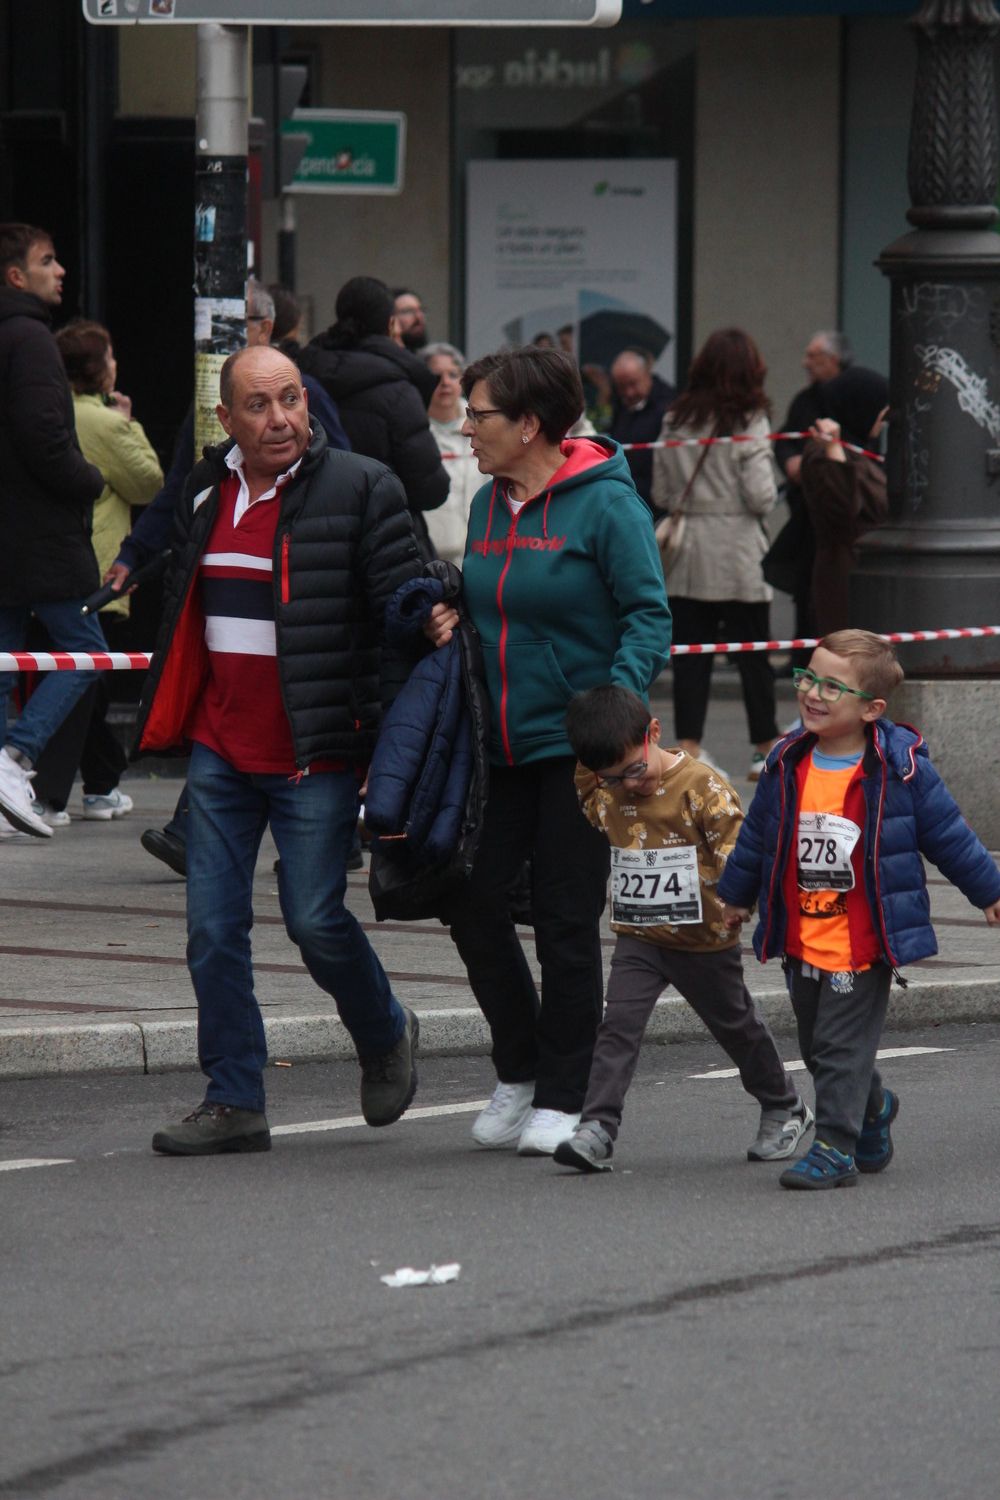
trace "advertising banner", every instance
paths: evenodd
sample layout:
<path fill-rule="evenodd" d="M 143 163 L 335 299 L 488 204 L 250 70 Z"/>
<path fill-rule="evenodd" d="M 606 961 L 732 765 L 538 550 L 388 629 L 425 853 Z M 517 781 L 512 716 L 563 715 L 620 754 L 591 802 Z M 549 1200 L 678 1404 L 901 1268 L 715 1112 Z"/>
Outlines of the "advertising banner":
<path fill-rule="evenodd" d="M 550 341 L 575 353 L 581 365 L 607 366 L 624 347 L 647 350 L 658 372 L 672 384 L 675 380 L 677 228 L 677 163 L 670 159 L 473 161 L 468 166 L 466 351 L 471 359 L 510 344 Z"/>

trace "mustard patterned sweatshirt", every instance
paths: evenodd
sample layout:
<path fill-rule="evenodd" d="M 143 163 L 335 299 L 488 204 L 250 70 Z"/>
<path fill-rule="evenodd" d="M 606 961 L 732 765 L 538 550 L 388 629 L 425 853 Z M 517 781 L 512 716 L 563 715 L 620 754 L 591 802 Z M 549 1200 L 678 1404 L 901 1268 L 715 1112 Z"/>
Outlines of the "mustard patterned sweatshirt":
<path fill-rule="evenodd" d="M 640 798 L 623 786 L 601 786 L 592 772 L 578 765 L 575 783 L 583 811 L 591 823 L 606 835 L 612 847 L 612 930 L 664 946 L 696 952 L 721 950 L 738 944 L 740 935 L 725 928 L 716 888 L 727 859 L 736 842 L 743 816 L 738 794 L 723 776 L 685 753 L 672 750 L 682 758 L 664 773 L 652 795 Z"/>

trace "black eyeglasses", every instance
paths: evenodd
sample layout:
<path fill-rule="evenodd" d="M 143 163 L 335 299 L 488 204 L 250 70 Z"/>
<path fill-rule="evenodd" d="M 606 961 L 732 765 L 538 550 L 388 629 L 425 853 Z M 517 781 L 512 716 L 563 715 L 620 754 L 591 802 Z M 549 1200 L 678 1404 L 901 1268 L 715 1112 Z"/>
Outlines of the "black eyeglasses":
<path fill-rule="evenodd" d="M 847 693 L 867 701 L 873 701 L 875 696 L 850 687 L 830 678 L 820 678 L 809 669 L 803 668 L 794 668 L 792 672 L 793 685 L 797 693 L 808 694 L 815 686 L 822 701 L 833 703 L 838 702 L 843 694 Z"/>
<path fill-rule="evenodd" d="M 637 780 L 645 776 L 648 769 L 648 727 L 644 735 L 643 752 L 645 758 L 632 764 L 619 774 L 605 775 L 595 773 L 598 785 L 606 786 L 618 786 L 629 780 Z"/>
<path fill-rule="evenodd" d="M 499 409 L 477 409 L 467 405 L 465 408 L 465 419 L 474 425 L 478 425 L 483 419 L 493 415 L 500 415 L 505 414 Z"/>

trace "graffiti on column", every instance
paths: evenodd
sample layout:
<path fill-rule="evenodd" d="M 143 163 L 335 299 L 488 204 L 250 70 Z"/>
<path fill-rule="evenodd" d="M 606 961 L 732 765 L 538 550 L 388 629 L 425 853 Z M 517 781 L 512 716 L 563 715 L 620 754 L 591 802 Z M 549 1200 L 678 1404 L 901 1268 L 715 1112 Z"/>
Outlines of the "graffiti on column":
<path fill-rule="evenodd" d="M 995 443 L 1000 443 L 1000 408 L 989 399 L 987 380 L 975 374 L 966 361 L 955 349 L 942 346 L 917 344 L 913 350 L 924 369 L 938 374 L 957 390 L 959 407 L 988 432 Z"/>

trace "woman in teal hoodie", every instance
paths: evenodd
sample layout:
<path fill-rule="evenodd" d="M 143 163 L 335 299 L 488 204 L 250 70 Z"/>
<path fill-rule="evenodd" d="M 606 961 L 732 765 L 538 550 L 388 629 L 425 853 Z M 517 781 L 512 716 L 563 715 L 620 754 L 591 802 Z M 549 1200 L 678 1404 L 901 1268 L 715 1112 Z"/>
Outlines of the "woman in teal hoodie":
<path fill-rule="evenodd" d="M 482 640 L 492 715 L 490 791 L 475 869 L 452 914 L 451 933 L 469 973 L 470 984 L 490 1027 L 499 1085 L 473 1127 L 473 1138 L 484 1147 L 516 1146 L 523 1155 L 551 1154 L 579 1120 L 604 993 L 599 924 L 606 897 L 609 846 L 580 813 L 573 778 L 575 764 L 563 719 L 573 694 L 610 681 L 644 697 L 669 658 L 671 621 L 650 514 L 636 492 L 626 460 L 613 439 L 565 438 L 584 406 L 576 363 L 561 351 L 530 347 L 485 357 L 463 373 L 467 433 L 481 473 L 494 476 L 473 499 L 463 571 L 464 601 Z M 533 870 L 532 909 L 543 994 L 538 992 L 511 916 L 512 895 L 527 859 Z M 432 619 L 433 638 L 441 644 L 449 635 L 454 613 L 439 604 Z"/>

